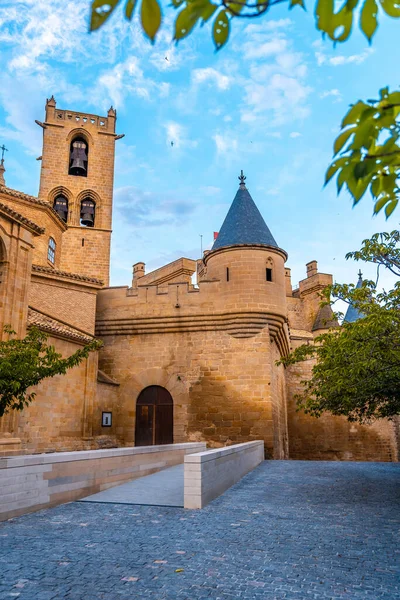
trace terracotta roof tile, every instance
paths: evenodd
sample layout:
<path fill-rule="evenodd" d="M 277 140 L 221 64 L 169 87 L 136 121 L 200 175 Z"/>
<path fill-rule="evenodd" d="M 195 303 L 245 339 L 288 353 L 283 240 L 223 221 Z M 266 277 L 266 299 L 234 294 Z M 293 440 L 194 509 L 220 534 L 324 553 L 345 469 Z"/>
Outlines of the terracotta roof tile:
<path fill-rule="evenodd" d="M 87 343 L 93 340 L 94 336 L 86 334 L 72 326 L 63 323 L 54 318 L 31 307 L 28 307 L 28 317 L 27 321 L 28 327 L 37 326 L 43 331 L 76 341 Z"/>
<path fill-rule="evenodd" d="M 32 264 L 32 272 L 39 272 L 79 281 L 83 281 L 95 284 L 102 286 L 104 282 L 98 279 L 78 274 L 74 273 L 71 273 L 40 265 Z"/>

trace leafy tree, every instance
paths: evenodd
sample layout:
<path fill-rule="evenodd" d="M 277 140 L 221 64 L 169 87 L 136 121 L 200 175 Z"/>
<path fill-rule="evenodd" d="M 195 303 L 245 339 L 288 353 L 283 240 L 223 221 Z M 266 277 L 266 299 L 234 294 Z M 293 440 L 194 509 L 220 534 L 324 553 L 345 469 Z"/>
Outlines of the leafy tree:
<path fill-rule="evenodd" d="M 101 342 L 94 340 L 75 352 L 69 357 L 64 359 L 54 348 L 46 343 L 48 336 L 37 328 L 33 326 L 28 332 L 24 339 L 17 339 L 13 337 L 6 341 L 0 341 L 0 417 L 10 410 L 21 410 L 33 400 L 36 394 L 32 391 L 28 392 L 28 388 L 36 385 L 46 378 L 52 377 L 58 374 L 65 374 L 68 369 L 78 365 L 87 358 L 90 352 L 97 350 L 101 347 Z M 3 330 L 12 337 L 16 333 L 6 326 Z"/>
<path fill-rule="evenodd" d="M 379 99 L 375 100 L 360 101 L 350 107 L 341 124 L 341 131 L 334 144 L 334 160 L 326 172 L 325 184 L 337 173 L 337 188 L 339 193 L 345 184 L 356 205 L 361 199 L 369 188 L 375 202 L 374 211 L 375 214 L 384 208 L 386 217 L 389 217 L 397 206 L 399 190 L 397 180 L 400 174 L 400 147 L 399 143 L 400 129 L 400 91 L 390 93 L 387 87 L 380 90 Z"/>
<path fill-rule="evenodd" d="M 364 281 L 362 287 L 336 284 L 324 290 L 324 304 L 332 304 L 330 297 L 350 303 L 364 316 L 353 323 L 343 322 L 342 326 L 317 336 L 314 344 L 300 346 L 280 362 L 287 366 L 311 359 L 316 359 L 310 380 L 302 381 L 303 389 L 296 397 L 298 408 L 318 418 L 324 412 L 346 416 L 349 421 L 367 422 L 384 417 L 390 418 L 400 413 L 400 282 L 396 282 L 393 289 L 388 292 L 378 292 L 374 281 Z M 400 277 L 400 231 L 389 233 L 376 234 L 370 239 L 364 240 L 362 248 L 358 251 L 349 253 L 347 257 L 383 265 Z"/>
<path fill-rule="evenodd" d="M 291 9 L 298 6 L 306 10 L 306 0 L 172 0 L 171 6 L 178 12 L 174 24 L 173 39 L 178 42 L 189 35 L 197 25 L 203 25 L 213 18 L 212 33 L 213 40 L 217 50 L 223 47 L 228 40 L 233 19 L 258 17 L 266 13 L 275 5 L 284 3 Z M 343 0 L 340 6 L 333 0 L 315 0 L 314 9 L 316 28 L 335 42 L 344 42 L 349 38 L 354 22 L 358 19 L 359 27 L 370 43 L 378 27 L 378 13 L 382 12 L 391 17 L 400 18 L 400 7 L 397 0 Z M 92 0 L 90 27 L 91 31 L 100 28 L 112 14 L 118 5 L 123 5 L 125 17 L 131 21 L 137 4 L 137 0 Z M 153 42 L 162 23 L 163 16 L 159 0 L 141 0 L 140 11 L 140 21 L 144 32 Z"/>

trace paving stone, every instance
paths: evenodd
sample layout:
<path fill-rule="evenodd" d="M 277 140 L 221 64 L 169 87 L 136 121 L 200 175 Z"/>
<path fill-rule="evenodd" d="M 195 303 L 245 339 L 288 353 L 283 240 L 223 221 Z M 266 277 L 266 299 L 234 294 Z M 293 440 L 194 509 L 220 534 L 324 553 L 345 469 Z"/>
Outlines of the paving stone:
<path fill-rule="evenodd" d="M 0 525 L 0 599 L 41 600 L 223 600 L 400 600 L 400 554 L 399 533 L 400 465 L 391 463 L 357 463 L 282 461 L 266 461 L 202 511 L 186 511 L 181 508 L 81 502 L 71 503 L 11 520 Z"/>

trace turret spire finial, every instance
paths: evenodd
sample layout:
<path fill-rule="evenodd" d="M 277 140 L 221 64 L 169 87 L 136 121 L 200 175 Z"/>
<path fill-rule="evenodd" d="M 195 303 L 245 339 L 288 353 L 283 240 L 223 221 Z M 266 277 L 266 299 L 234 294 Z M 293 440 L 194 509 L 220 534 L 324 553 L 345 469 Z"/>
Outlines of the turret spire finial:
<path fill-rule="evenodd" d="M 362 273 L 360 268 L 358 273 L 359 279 L 363 280 L 362 279 L 363 274 Z"/>
<path fill-rule="evenodd" d="M 243 172 L 243 170 L 241 170 L 241 173 L 239 177 L 238 178 L 240 182 L 240 187 L 245 187 L 245 183 L 246 177 Z"/>
<path fill-rule="evenodd" d="M 5 185 L 5 183 L 4 174 L 6 170 L 4 166 L 4 153 L 9 150 L 5 147 L 4 143 L 3 146 L 0 147 L 2 154 L 0 162 L 0 185 Z"/>

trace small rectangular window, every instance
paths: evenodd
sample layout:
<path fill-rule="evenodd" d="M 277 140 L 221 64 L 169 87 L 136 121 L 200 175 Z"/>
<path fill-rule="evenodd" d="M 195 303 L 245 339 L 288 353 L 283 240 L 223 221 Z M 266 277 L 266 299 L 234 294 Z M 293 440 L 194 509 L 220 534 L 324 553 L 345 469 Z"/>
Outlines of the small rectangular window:
<path fill-rule="evenodd" d="M 56 243 L 53 238 L 51 238 L 49 239 L 48 248 L 48 253 L 47 257 L 50 263 L 51 262 L 53 265 L 55 262 Z"/>
<path fill-rule="evenodd" d="M 226 271 L 226 279 L 228 283 L 229 281 L 229 269 L 227 266 Z"/>
<path fill-rule="evenodd" d="M 272 282 L 272 269 L 270 268 L 266 268 L 266 281 L 271 282 Z"/>

